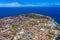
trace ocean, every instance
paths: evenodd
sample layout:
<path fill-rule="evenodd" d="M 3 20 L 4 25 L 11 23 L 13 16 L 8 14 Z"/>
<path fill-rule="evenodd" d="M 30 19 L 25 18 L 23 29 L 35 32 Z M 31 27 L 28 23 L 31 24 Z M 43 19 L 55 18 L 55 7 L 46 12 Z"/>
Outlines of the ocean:
<path fill-rule="evenodd" d="M 46 15 L 52 17 L 59 25 L 60 23 L 60 7 L 0 7 L 0 18 L 11 16 L 14 16 L 24 14 L 32 13 L 36 13 Z"/>
<path fill-rule="evenodd" d="M 15 16 L 23 14 L 36 13 L 41 14 L 52 17 L 59 25 L 60 23 L 60 7 L 0 7 L 0 18 L 2 18 L 10 16 Z M 60 40 L 60 37 L 58 37 L 57 40 Z"/>

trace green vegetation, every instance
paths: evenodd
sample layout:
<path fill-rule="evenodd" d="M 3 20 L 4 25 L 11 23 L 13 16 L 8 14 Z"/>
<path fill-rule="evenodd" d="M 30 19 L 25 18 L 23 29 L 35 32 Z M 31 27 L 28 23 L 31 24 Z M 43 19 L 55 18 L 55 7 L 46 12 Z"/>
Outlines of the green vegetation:
<path fill-rule="evenodd" d="M 17 39 L 20 40 L 22 40 L 22 38 Z"/>
<path fill-rule="evenodd" d="M 18 25 L 12 25 L 11 29 L 16 30 L 18 27 Z"/>
<path fill-rule="evenodd" d="M 0 40 L 2 40 L 1 38 Z"/>

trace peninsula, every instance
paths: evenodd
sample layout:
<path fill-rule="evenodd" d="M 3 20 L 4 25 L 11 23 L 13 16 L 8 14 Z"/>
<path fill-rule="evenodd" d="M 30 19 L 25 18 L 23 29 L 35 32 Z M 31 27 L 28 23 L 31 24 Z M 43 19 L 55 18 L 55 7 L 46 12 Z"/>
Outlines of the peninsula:
<path fill-rule="evenodd" d="M 0 40 L 56 40 L 56 38 L 59 34 L 60 36 L 60 30 L 57 29 L 60 28 L 54 21 L 51 17 L 39 14 L 32 13 L 30 14 L 26 14 L 15 16 L 11 16 L 3 18 L 0 19 Z"/>

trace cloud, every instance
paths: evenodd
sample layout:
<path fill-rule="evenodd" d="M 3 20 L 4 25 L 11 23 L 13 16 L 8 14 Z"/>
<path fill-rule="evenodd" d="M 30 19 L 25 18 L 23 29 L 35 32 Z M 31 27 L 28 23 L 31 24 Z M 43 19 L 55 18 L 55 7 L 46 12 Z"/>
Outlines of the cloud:
<path fill-rule="evenodd" d="M 7 3 L 3 4 L 5 3 L 0 3 L 0 7 L 34 7 L 38 6 L 42 7 L 49 6 L 60 5 L 59 3 L 57 4 L 53 3 L 55 4 L 51 3 L 46 3 L 34 4 L 21 4 L 17 2 L 12 2 L 14 3 Z"/>
<path fill-rule="evenodd" d="M 33 4 L 21 4 L 17 2 L 13 2 L 15 3 L 9 3 L 3 4 L 5 3 L 0 3 L 0 7 L 29 7 L 32 6 L 30 7 L 37 6 L 48 6 L 45 4 L 39 4 L 41 5 Z"/>
<path fill-rule="evenodd" d="M 0 7 L 28 7 L 32 6 L 30 7 L 41 6 L 47 6 L 49 5 L 44 3 L 38 4 L 21 4 L 17 2 L 12 2 L 14 3 L 0 3 Z"/>
<path fill-rule="evenodd" d="M 5 3 L 0 3 L 0 7 L 17 7 L 21 5 L 17 2 L 13 2 L 15 3 L 9 3 L 3 4 Z"/>

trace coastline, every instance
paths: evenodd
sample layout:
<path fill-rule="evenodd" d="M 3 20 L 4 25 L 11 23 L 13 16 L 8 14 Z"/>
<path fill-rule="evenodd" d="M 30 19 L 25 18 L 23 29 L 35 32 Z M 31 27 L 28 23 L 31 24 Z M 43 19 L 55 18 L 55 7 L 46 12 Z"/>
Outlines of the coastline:
<path fill-rule="evenodd" d="M 60 24 L 56 21 L 55 20 L 55 19 L 49 16 L 45 15 L 38 13 L 40 14 L 36 13 L 28 13 L 30 14 L 34 14 L 40 16 L 45 16 L 53 20 L 54 23 L 58 26 L 60 26 Z M 25 15 L 24 13 L 22 14 L 10 16 L 8 16 L 1 18 L 0 19 L 3 19 L 8 17 L 12 17 L 16 16 Z M 27 12 L 26 14 L 28 14 Z"/>
<path fill-rule="evenodd" d="M 31 31 L 34 28 L 37 28 L 36 30 L 34 29 L 33 32 L 38 32 L 40 34 L 40 33 L 44 33 L 44 35 L 43 35 L 44 36 L 44 35 L 48 35 L 48 37 L 51 36 L 52 34 L 49 33 L 53 33 L 53 37 L 55 35 L 55 32 L 57 35 L 60 32 L 56 30 L 54 30 L 55 29 L 54 27 L 57 26 L 58 27 L 57 25 L 55 24 L 56 22 L 54 21 L 55 20 L 48 16 L 45 16 L 45 15 L 35 14 L 35 13 L 32 14 L 31 12 L 30 14 L 22 14 L 22 15 L 17 15 L 17 16 L 8 16 L 8 17 L 5 17 L 1 19 L 0 24 L 1 24 L 2 28 L 5 27 L 5 29 L 1 31 L 3 31 L 4 34 L 4 30 L 6 30 L 6 27 L 7 29 L 10 28 L 10 30 L 9 31 L 7 31 L 7 33 L 10 31 L 12 32 L 14 30 L 15 33 L 15 30 L 17 30 L 16 32 L 18 31 L 18 32 L 20 32 L 21 35 L 21 32 L 24 33 L 24 30 L 26 31 L 28 31 L 26 30 L 27 27 L 30 29 L 30 27 L 32 28 L 31 30 L 28 30 Z M 21 32 L 19 31 L 20 29 L 17 28 L 21 28 L 22 27 L 22 29 Z M 41 30 L 39 31 L 39 32 L 38 31 L 37 29 Z M 45 34 L 45 32 L 47 32 L 47 34 Z M 46 37 L 47 37 L 47 36 L 46 36 L 43 39 Z M 32 21 L 31 19 L 33 19 Z M 23 28 L 25 29 L 23 30 Z M 40 32 L 40 31 L 42 31 L 42 32 Z M 13 33 L 12 35 L 14 35 Z M 38 38 L 39 36 L 37 36 Z M 11 26 L 11 25 L 13 25 Z M 23 32 L 22 31 L 23 30 Z M 3 36 L 5 36 L 3 35 Z M 53 27 L 53 28 L 52 27 Z M 13 29 L 13 30 L 12 30 Z M 18 30 L 17 30 L 18 29 Z M 52 29 L 53 29 L 53 30 Z M 44 32 L 43 32 L 44 31 Z M 54 32 L 54 33 L 53 33 Z M 9 34 L 8 34 L 9 35 Z M 49 34 L 50 34 L 50 35 Z M 17 35 L 18 36 L 18 35 Z M 35 36 L 36 36 L 36 35 Z M 23 37 L 22 37 L 23 38 Z M 48 39 L 49 39 L 49 38 Z"/>

